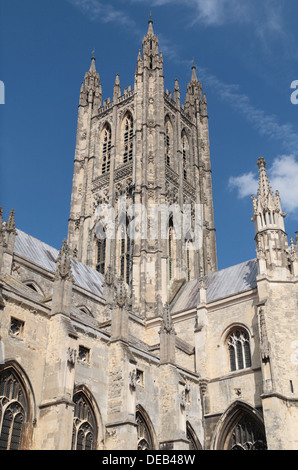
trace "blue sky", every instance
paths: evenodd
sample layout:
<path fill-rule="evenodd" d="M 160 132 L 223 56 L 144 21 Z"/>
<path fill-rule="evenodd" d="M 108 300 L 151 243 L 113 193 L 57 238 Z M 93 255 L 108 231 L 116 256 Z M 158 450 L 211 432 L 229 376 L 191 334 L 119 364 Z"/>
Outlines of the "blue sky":
<path fill-rule="evenodd" d="M 287 212 L 286 231 L 291 238 L 298 229 L 298 106 L 291 103 L 291 83 L 298 78 L 298 34 L 297 30 L 298 0 L 133 0 L 116 0 L 105 2 L 98 0 L 11 0 L 0 4 L 0 79 L 5 85 L 5 104 L 0 106 L 1 201 L 6 219 L 11 208 L 15 209 L 17 227 L 59 249 L 67 233 L 67 223 L 69 215 L 79 91 L 85 72 L 89 69 L 92 50 L 95 49 L 96 65 L 103 87 L 103 98 L 112 97 L 115 75 L 119 72 L 122 91 L 129 85 L 133 86 L 137 55 L 148 26 L 148 16 L 151 12 L 164 60 L 165 87 L 172 92 L 177 77 L 183 101 L 193 59 L 208 102 L 215 216 L 219 269 L 255 257 L 254 228 L 251 221 L 252 211 L 251 194 L 256 192 L 257 158 L 261 155 L 266 159 L 273 190 L 280 189 L 283 209 Z"/>

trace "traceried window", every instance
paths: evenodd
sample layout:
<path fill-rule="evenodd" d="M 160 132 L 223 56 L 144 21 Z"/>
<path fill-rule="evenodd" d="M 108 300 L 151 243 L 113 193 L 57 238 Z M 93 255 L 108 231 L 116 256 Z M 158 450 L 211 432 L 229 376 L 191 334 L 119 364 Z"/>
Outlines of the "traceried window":
<path fill-rule="evenodd" d="M 183 178 L 186 179 L 187 179 L 188 175 L 187 166 L 188 166 L 189 158 L 189 143 L 187 137 L 185 133 L 183 133 L 182 136 L 182 164 Z"/>
<path fill-rule="evenodd" d="M 143 414 L 138 411 L 136 413 L 137 433 L 138 441 L 138 445 L 137 450 L 154 450 L 153 441 L 149 427 L 143 415 Z"/>
<path fill-rule="evenodd" d="M 123 163 L 127 163 L 133 159 L 133 119 L 130 113 L 127 113 L 127 114 L 124 119 L 124 134 L 123 136 L 124 142 Z"/>
<path fill-rule="evenodd" d="M 169 281 L 171 281 L 173 277 L 173 259 L 174 239 L 174 232 L 173 219 L 172 216 L 169 220 L 168 240 L 168 273 Z"/>
<path fill-rule="evenodd" d="M 170 166 L 173 162 L 172 163 L 173 147 L 173 131 L 171 123 L 169 119 L 170 118 L 167 118 L 165 124 L 165 161 L 166 165 Z"/>
<path fill-rule="evenodd" d="M 229 353 L 230 367 L 231 371 L 239 370 L 251 367 L 251 360 L 250 345 L 249 336 L 246 330 L 242 328 L 236 328 L 231 331 L 228 337 L 227 341 Z"/>
<path fill-rule="evenodd" d="M 27 403 L 25 392 L 23 386 L 13 371 L 10 369 L 0 374 L 0 450 L 20 450 L 21 442 L 25 429 L 26 419 L 28 412 L 26 403 Z"/>
<path fill-rule="evenodd" d="M 194 450 L 201 450 L 202 448 L 194 431 L 188 422 L 186 424 L 186 435 L 189 442 L 189 450 L 193 451 Z"/>
<path fill-rule="evenodd" d="M 126 217 L 126 223 L 121 225 L 120 230 L 120 273 L 122 280 L 128 284 L 130 283 L 131 254 L 131 240 L 129 236 L 128 229 L 129 221 Z"/>
<path fill-rule="evenodd" d="M 111 129 L 109 125 L 107 124 L 104 129 L 103 131 L 102 142 L 102 174 L 104 174 L 110 171 L 111 159 Z"/>
<path fill-rule="evenodd" d="M 256 422 L 247 415 L 241 419 L 235 427 L 231 435 L 228 450 L 266 450 L 267 448 L 266 439 L 263 430 L 258 426 Z"/>
<path fill-rule="evenodd" d="M 102 238 L 104 239 L 99 239 L 97 242 L 97 260 L 96 269 L 99 273 L 104 274 L 105 272 L 105 267 L 106 247 L 106 238 Z"/>
<path fill-rule="evenodd" d="M 72 446 L 72 450 L 94 450 L 96 447 L 97 432 L 97 428 L 96 419 L 92 408 L 84 393 L 80 392 L 75 394 L 73 400 L 75 404 L 74 415 L 73 427 Z"/>

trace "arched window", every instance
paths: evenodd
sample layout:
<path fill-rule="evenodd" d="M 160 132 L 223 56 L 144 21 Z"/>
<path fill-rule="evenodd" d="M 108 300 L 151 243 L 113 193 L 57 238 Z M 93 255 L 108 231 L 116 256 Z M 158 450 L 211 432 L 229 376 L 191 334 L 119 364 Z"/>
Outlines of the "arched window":
<path fill-rule="evenodd" d="M 105 274 L 105 267 L 106 247 L 106 238 L 102 238 L 97 241 L 97 260 L 96 269 L 99 273 L 104 274 Z"/>
<path fill-rule="evenodd" d="M 186 435 L 189 442 L 189 450 L 202 450 L 202 447 L 192 427 L 188 421 L 186 424 Z"/>
<path fill-rule="evenodd" d="M 246 368 L 251 367 L 251 360 L 250 345 L 249 336 L 246 330 L 239 327 L 232 330 L 228 336 L 227 342 L 229 353 L 230 367 L 231 371 L 240 370 Z"/>
<path fill-rule="evenodd" d="M 188 175 L 187 168 L 189 160 L 189 143 L 187 137 L 185 133 L 183 133 L 182 136 L 182 164 L 183 178 L 186 179 L 187 179 Z"/>
<path fill-rule="evenodd" d="M 245 415 L 240 420 L 234 428 L 231 435 L 228 446 L 228 450 L 266 450 L 266 439 L 263 430 L 257 424 L 249 415 Z"/>
<path fill-rule="evenodd" d="M 152 435 L 150 431 L 150 428 L 143 414 L 139 411 L 137 411 L 136 414 L 137 432 L 138 442 L 137 446 L 137 450 L 153 450 L 154 448 L 153 439 Z"/>
<path fill-rule="evenodd" d="M 218 450 L 267 450 L 265 427 L 262 415 L 255 409 L 243 401 L 238 400 L 232 403 L 230 406 L 218 421 L 215 431 L 212 438 L 211 449 Z"/>
<path fill-rule="evenodd" d="M 103 131 L 102 138 L 102 174 L 103 174 L 110 171 L 111 157 L 111 128 L 107 123 Z"/>
<path fill-rule="evenodd" d="M 18 450 L 21 448 L 21 444 L 25 429 L 28 414 L 26 394 L 23 385 L 15 373 L 11 368 L 0 373 L 0 450 Z"/>
<path fill-rule="evenodd" d="M 126 216 L 126 222 L 121 224 L 120 229 L 120 275 L 124 282 L 128 284 L 130 283 L 130 279 L 131 257 L 131 240 L 128 231 L 129 220 Z"/>
<path fill-rule="evenodd" d="M 168 273 L 169 281 L 171 281 L 173 277 L 173 264 L 174 252 L 173 254 L 174 246 L 174 232 L 173 219 L 171 216 L 169 220 L 168 239 Z"/>
<path fill-rule="evenodd" d="M 132 160 L 133 156 L 133 119 L 131 114 L 127 113 L 124 119 L 124 127 L 123 142 L 124 146 L 123 159 L 123 163 L 126 163 Z"/>
<path fill-rule="evenodd" d="M 165 122 L 165 161 L 166 165 L 170 166 L 173 162 L 172 163 L 173 149 L 173 131 L 171 123 L 169 118 L 167 118 Z"/>
<path fill-rule="evenodd" d="M 190 240 L 186 240 L 185 243 L 186 262 L 186 272 L 187 280 L 190 281 L 191 273 L 191 255 L 190 257 L 192 243 L 191 242 Z"/>
<path fill-rule="evenodd" d="M 74 395 L 73 400 L 75 404 L 73 426 L 72 446 L 72 450 L 93 450 L 96 448 L 97 434 L 97 425 L 95 415 L 90 403 L 84 393 L 79 392 Z"/>

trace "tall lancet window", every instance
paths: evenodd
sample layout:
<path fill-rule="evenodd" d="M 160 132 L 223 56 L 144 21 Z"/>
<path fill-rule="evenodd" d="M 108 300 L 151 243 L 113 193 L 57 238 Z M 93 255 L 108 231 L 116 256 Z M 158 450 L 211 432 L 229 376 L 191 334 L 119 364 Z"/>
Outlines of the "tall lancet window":
<path fill-rule="evenodd" d="M 106 173 L 110 171 L 111 159 L 111 127 L 107 124 L 104 129 L 103 131 L 102 138 L 102 174 Z"/>
<path fill-rule="evenodd" d="M 173 273 L 175 254 L 175 249 L 174 232 L 173 217 L 170 217 L 169 221 L 168 238 L 168 278 L 170 282 L 173 278 Z"/>
<path fill-rule="evenodd" d="M 185 133 L 183 133 L 182 136 L 182 164 L 183 178 L 186 179 L 187 179 L 188 175 L 187 166 L 188 168 L 189 156 L 189 143 L 187 137 Z"/>
<path fill-rule="evenodd" d="M 122 280 L 128 284 L 130 283 L 131 256 L 131 240 L 128 231 L 129 221 L 126 217 L 126 223 L 121 225 L 119 231 L 120 229 L 120 273 Z"/>
<path fill-rule="evenodd" d="M 97 425 L 95 415 L 91 406 L 89 402 L 83 393 L 80 392 L 74 395 L 73 401 L 75 405 L 74 412 L 73 430 L 72 443 L 72 450 L 94 450 L 96 447 L 97 429 Z"/>
<path fill-rule="evenodd" d="M 127 113 L 124 119 L 124 132 L 123 136 L 124 142 L 123 163 L 126 163 L 132 160 L 133 156 L 133 119 L 131 114 Z"/>
<path fill-rule="evenodd" d="M 172 163 L 173 147 L 173 131 L 171 123 L 168 117 L 165 122 L 165 161 L 166 165 L 170 166 L 173 162 Z"/>
<path fill-rule="evenodd" d="M 17 376 L 12 369 L 8 369 L 0 374 L 0 450 L 19 450 L 22 445 L 22 439 L 25 432 L 26 420 L 28 412 L 25 390 Z"/>
<path fill-rule="evenodd" d="M 97 259 L 96 270 L 102 274 L 106 273 L 105 272 L 105 268 L 106 248 L 106 238 L 102 238 L 97 241 Z"/>

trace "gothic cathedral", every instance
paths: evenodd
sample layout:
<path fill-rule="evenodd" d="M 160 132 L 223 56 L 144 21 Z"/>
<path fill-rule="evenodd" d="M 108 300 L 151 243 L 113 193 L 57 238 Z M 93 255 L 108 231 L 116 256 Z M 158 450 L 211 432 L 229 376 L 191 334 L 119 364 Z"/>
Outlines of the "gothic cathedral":
<path fill-rule="evenodd" d="M 270 188 L 264 158 L 258 158 L 259 189 L 252 201 L 252 217 L 255 227 L 256 258 L 218 272 L 213 207 L 207 102 L 193 65 L 183 105 L 177 79 L 172 93 L 164 90 L 163 58 L 151 19 L 137 58 L 134 85 L 121 92 L 119 75 L 115 79 L 112 99 L 102 100 L 102 87 L 93 56 L 80 91 L 72 192 L 68 232 L 60 251 L 17 229 L 13 209 L 5 223 L 1 208 L 0 233 L 0 449 L 63 450 L 298 450 L 298 326 L 297 321 L 298 239 L 287 239 L 279 194 Z"/>

